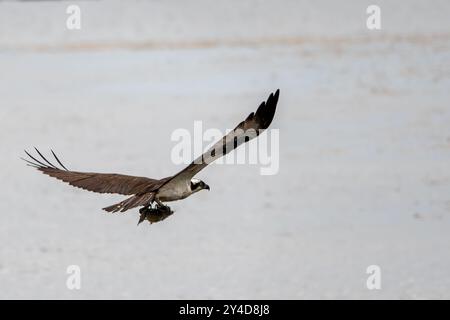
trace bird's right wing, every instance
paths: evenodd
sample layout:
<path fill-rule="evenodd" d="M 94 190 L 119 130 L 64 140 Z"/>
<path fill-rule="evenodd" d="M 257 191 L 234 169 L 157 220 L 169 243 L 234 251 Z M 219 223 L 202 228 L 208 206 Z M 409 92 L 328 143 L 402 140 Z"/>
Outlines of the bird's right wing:
<path fill-rule="evenodd" d="M 41 159 L 38 160 L 25 150 L 30 159 L 21 158 L 28 163 L 28 165 L 33 167 L 45 174 L 65 182 L 75 187 L 94 192 L 101 193 L 112 193 L 124 195 L 129 195 L 138 194 L 155 191 L 168 180 L 166 179 L 161 180 L 111 173 L 97 173 L 70 171 L 63 165 L 52 150 L 52 153 L 61 168 L 56 166 L 50 162 L 36 149 Z"/>
<path fill-rule="evenodd" d="M 221 157 L 227 154 L 241 145 L 255 138 L 270 126 L 274 116 L 279 97 L 279 89 L 275 93 L 271 93 L 266 101 L 262 102 L 256 111 L 249 114 L 247 118 L 236 126 L 234 130 L 230 132 L 212 146 L 209 150 L 204 153 L 185 168 L 172 177 L 168 184 L 176 184 L 182 182 L 188 181 L 209 164 Z"/>

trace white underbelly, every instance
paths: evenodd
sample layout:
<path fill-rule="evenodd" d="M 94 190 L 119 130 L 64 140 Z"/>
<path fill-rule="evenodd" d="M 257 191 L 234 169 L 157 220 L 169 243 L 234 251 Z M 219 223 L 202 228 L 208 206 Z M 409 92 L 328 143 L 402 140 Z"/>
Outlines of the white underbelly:
<path fill-rule="evenodd" d="M 161 187 L 157 193 L 156 196 L 160 201 L 166 202 L 180 200 L 185 198 L 191 194 L 193 194 L 192 193 L 189 186 L 181 185 L 174 187 L 175 186 L 166 185 L 162 187 Z"/>

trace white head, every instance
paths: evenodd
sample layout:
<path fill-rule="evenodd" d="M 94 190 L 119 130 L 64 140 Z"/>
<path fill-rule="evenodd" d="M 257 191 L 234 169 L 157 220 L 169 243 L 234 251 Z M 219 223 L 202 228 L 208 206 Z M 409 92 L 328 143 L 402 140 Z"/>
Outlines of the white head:
<path fill-rule="evenodd" d="M 198 179 L 194 178 L 192 178 L 191 181 L 191 189 L 193 192 L 194 193 L 204 189 L 210 190 L 210 187 L 202 181 Z"/>

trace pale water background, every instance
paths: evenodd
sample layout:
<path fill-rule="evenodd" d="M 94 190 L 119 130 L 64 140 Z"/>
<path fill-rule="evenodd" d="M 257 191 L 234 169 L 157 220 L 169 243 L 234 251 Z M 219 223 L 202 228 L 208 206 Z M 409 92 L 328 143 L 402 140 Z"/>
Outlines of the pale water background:
<path fill-rule="evenodd" d="M 286 299 L 301 298 L 450 298 L 450 1 L 376 1 L 382 11 L 382 31 L 369 31 L 366 27 L 366 1 L 188 1 L 110 1 L 28 2 L 0 1 L 0 197 L 0 298 L 223 298 Z M 137 226 L 138 212 L 110 215 L 99 209 L 123 198 L 84 192 L 39 174 L 19 161 L 24 148 L 54 149 L 69 168 L 82 171 L 116 172 L 160 178 L 182 169 L 170 162 L 171 134 L 177 127 L 192 130 L 194 120 L 204 120 L 204 128 L 231 128 L 249 114 L 270 92 L 281 88 L 279 107 L 272 127 L 280 129 L 280 174 L 261 177 L 258 166 L 210 166 L 198 175 L 211 186 L 211 192 L 203 192 L 173 206 L 177 213 L 160 224 Z M 76 3 L 82 9 L 82 31 L 66 30 L 66 6 Z M 370 292 L 366 287 L 366 267 L 375 263 L 382 269 L 382 290 Z M 74 264 L 81 266 L 82 288 L 78 292 L 66 289 L 66 266 Z"/>

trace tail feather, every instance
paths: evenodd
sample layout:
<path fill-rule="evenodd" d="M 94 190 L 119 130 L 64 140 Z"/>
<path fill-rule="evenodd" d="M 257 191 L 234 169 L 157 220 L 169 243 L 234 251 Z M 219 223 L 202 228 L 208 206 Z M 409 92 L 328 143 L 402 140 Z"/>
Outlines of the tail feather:
<path fill-rule="evenodd" d="M 139 195 L 135 195 L 120 202 L 116 204 L 104 208 L 102 209 L 108 212 L 124 212 L 132 208 L 139 206 L 143 206 L 148 205 L 153 201 L 155 193 L 147 193 Z"/>

